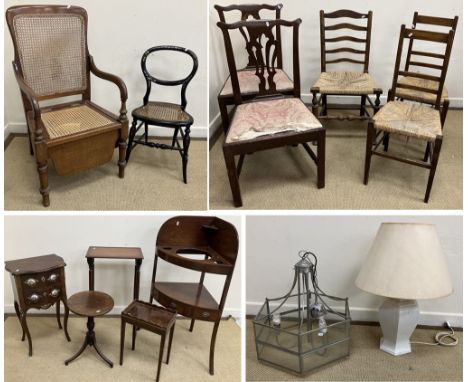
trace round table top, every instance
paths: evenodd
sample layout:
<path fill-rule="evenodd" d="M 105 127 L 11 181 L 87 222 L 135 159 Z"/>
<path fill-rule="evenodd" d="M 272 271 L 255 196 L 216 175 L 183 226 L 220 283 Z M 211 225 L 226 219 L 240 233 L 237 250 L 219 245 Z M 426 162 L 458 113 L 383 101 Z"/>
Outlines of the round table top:
<path fill-rule="evenodd" d="M 84 291 L 72 295 L 67 302 L 69 309 L 74 313 L 81 316 L 90 317 L 94 317 L 103 315 L 109 312 L 114 307 L 114 302 L 111 296 L 105 293 L 96 291 Z"/>

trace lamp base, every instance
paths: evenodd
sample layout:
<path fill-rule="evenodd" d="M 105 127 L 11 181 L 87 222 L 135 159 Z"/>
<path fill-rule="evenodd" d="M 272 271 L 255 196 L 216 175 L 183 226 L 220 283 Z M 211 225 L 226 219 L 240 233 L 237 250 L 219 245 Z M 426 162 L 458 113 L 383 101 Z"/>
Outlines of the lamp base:
<path fill-rule="evenodd" d="M 383 335 L 380 344 L 380 349 L 395 356 L 410 353 L 411 351 L 410 337 L 417 325 L 419 320 L 419 308 L 416 300 L 409 300 L 386 298 L 381 306 L 379 310 L 379 319 Z"/>

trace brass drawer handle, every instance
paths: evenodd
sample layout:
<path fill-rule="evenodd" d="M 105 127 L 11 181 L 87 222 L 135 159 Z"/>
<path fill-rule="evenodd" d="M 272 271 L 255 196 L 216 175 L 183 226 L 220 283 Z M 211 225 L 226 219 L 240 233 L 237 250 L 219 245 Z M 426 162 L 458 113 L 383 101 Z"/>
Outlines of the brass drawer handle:
<path fill-rule="evenodd" d="M 51 274 L 48 278 L 47 280 L 51 282 L 53 282 L 57 280 L 58 279 L 58 275 L 56 274 Z"/>
<path fill-rule="evenodd" d="M 33 294 L 29 296 L 28 295 L 28 299 L 32 302 L 37 302 L 39 300 L 40 296 L 37 294 Z"/>
<path fill-rule="evenodd" d="M 207 318 L 210 316 L 210 313 L 205 311 L 205 312 L 202 313 L 202 317 Z"/>
<path fill-rule="evenodd" d="M 54 289 L 50 292 L 50 296 L 52 297 L 56 297 L 58 296 L 60 291 L 58 289 Z"/>

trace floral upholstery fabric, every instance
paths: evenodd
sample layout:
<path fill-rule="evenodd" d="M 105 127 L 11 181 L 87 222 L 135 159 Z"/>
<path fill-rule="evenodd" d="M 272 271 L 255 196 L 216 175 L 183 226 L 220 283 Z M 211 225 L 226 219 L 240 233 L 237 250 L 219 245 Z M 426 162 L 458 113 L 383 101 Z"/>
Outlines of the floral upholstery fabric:
<path fill-rule="evenodd" d="M 397 98 L 409 99 L 416 101 L 421 102 L 436 103 L 436 94 L 432 94 L 427 92 L 410 89 L 400 88 L 397 85 L 395 94 Z M 432 90 L 437 90 L 439 83 L 435 81 L 423 79 L 412 77 L 401 77 L 397 80 L 399 84 L 403 84 L 415 86 L 425 88 Z M 444 85 L 441 102 L 448 99 L 448 91 Z"/>
<path fill-rule="evenodd" d="M 316 91 L 322 94 L 364 95 L 369 94 L 373 94 L 376 90 L 380 90 L 373 79 L 368 73 L 352 72 L 322 72 L 316 83 L 312 86 L 311 91 Z"/>
<path fill-rule="evenodd" d="M 243 70 L 238 72 L 238 77 L 240 90 L 242 95 L 249 94 L 254 94 L 258 92 L 259 88 L 259 79 L 254 70 Z M 283 70 L 277 69 L 274 77 L 273 78 L 276 85 L 276 90 L 281 91 L 292 90 L 294 86 L 291 80 Z M 220 94 L 222 96 L 226 96 L 233 95 L 233 91 L 232 86 L 231 79 L 229 76 Z M 266 80 L 268 77 L 265 73 Z"/>
<path fill-rule="evenodd" d="M 275 134 L 288 131 L 298 132 L 321 128 L 321 124 L 301 100 L 297 98 L 282 98 L 265 101 L 258 101 L 242 104 L 238 106 L 235 113 L 226 139 L 226 143 L 232 143 L 256 138 L 260 136 Z"/>
<path fill-rule="evenodd" d="M 442 135 L 442 129 L 439 112 L 433 108 L 412 103 L 396 101 L 391 101 L 382 107 L 377 114 L 373 117 L 375 128 L 381 130 L 391 133 L 396 133 L 401 135 L 423 139 L 427 141 L 434 141 L 438 135 Z"/>

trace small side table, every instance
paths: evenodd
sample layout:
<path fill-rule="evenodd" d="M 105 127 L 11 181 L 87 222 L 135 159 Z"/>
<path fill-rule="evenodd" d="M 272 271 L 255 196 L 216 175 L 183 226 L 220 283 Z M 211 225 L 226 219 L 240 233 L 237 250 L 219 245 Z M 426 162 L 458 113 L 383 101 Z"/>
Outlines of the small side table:
<path fill-rule="evenodd" d="M 169 363 L 170 354 L 176 318 L 176 313 L 167 309 L 148 303 L 140 301 L 133 301 L 121 314 L 121 333 L 120 356 L 120 365 L 123 365 L 123 356 L 125 337 L 125 329 L 126 323 L 132 324 L 135 327 L 141 328 L 160 335 L 161 337 L 160 348 L 158 362 L 158 366 L 156 378 L 156 382 L 159 381 L 161 366 L 167 334 L 170 330 L 166 364 Z M 131 350 L 135 350 L 133 346 Z"/>
<path fill-rule="evenodd" d="M 103 360 L 112 368 L 113 364 L 101 351 L 97 345 L 94 329 L 95 324 L 94 319 L 95 317 L 104 315 L 113 309 L 114 303 L 112 297 L 105 293 L 94 291 L 86 291 L 73 294 L 68 301 L 69 309 L 77 315 L 88 317 L 87 324 L 87 332 L 82 346 L 75 355 L 65 361 L 65 365 L 67 365 L 83 353 L 87 346 L 92 346 Z"/>
<path fill-rule="evenodd" d="M 135 260 L 134 282 L 133 295 L 134 300 L 139 300 L 140 274 L 140 270 L 142 262 L 144 258 L 141 249 L 137 247 L 109 247 L 89 246 L 86 256 L 89 268 L 89 290 L 94 291 L 94 259 L 126 259 Z M 132 349 L 134 350 L 135 346 L 136 330 L 134 326 L 132 336 Z"/>
<path fill-rule="evenodd" d="M 9 261 L 5 261 L 5 269 L 11 274 L 11 278 L 14 296 L 14 307 L 22 328 L 22 342 L 27 335 L 29 350 L 29 356 L 32 356 L 32 342 L 30 333 L 27 325 L 26 316 L 29 309 L 47 309 L 54 304 L 56 304 L 56 315 L 59 329 L 62 329 L 60 318 L 60 301 L 62 301 L 65 307 L 64 330 L 67 340 L 70 341 L 67 329 L 68 308 L 65 281 L 65 273 L 64 268 L 66 265 L 62 257 L 53 254 Z"/>

